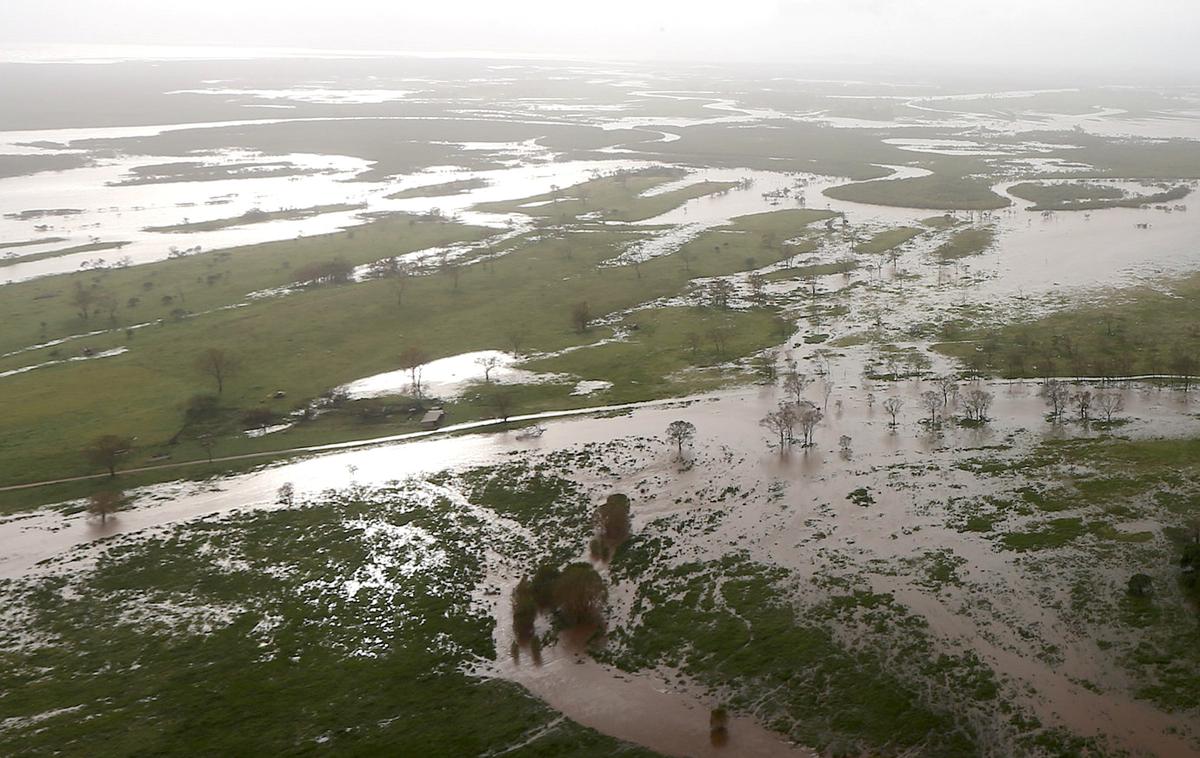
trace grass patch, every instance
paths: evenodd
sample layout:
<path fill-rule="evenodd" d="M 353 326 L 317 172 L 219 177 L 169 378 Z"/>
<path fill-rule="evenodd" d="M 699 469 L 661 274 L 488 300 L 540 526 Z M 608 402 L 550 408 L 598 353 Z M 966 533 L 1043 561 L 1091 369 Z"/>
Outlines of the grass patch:
<path fill-rule="evenodd" d="M 855 252 L 866 254 L 880 254 L 888 252 L 896 248 L 923 233 L 921 229 L 910 227 L 902 227 L 883 231 L 877 233 L 869 240 L 855 244 Z"/>
<path fill-rule="evenodd" d="M 144 231 L 163 233 L 186 233 L 216 230 L 282 220 L 301 220 L 327 214 L 359 210 L 367 207 L 362 204 L 329 204 L 298 209 L 286 209 L 275 211 L 250 210 L 238 217 L 225 218 L 155 227 L 146 227 Z"/>
<path fill-rule="evenodd" d="M 991 227 L 972 227 L 954 233 L 949 240 L 935 249 L 934 254 L 940 261 L 950 261 L 981 254 L 990 248 L 995 240 L 995 230 Z"/>
<path fill-rule="evenodd" d="M 0 659 L 0 701 L 10 722 L 0 737 L 0 750 L 9 755 L 59 751 L 97 755 L 295 754 L 328 751 L 340 754 L 408 753 L 433 756 L 477 755 L 511 746 L 524 755 L 651 755 L 564 719 L 511 683 L 481 680 L 462 672 L 472 662 L 495 658 L 491 618 L 472 609 L 472 594 L 484 576 L 478 542 L 505 542 L 469 510 L 412 483 L 385 490 L 335 493 L 308 507 L 195 522 L 160 537 L 113 546 L 78 580 L 51 577 L 5 585 L 6 607 L 20 607 L 26 616 L 19 633 L 40 640 L 34 645 L 17 644 L 11 626 Z"/>

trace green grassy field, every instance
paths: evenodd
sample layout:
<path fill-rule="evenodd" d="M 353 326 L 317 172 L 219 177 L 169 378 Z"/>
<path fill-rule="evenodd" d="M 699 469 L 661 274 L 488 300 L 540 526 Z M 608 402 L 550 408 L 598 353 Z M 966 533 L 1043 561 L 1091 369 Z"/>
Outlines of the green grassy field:
<path fill-rule="evenodd" d="M 0 657 L 0 709 L 6 716 L 0 751 L 8 755 L 62 752 L 99 756 L 156 755 L 403 754 L 430 756 L 477 755 L 510 747 L 519 755 L 648 756 L 652 754 L 604 736 L 564 718 L 513 684 L 466 674 L 467 668 L 495 658 L 492 617 L 474 608 L 473 595 L 485 572 L 477 541 L 506 539 L 465 508 L 410 485 L 377 492 L 342 492 L 307 507 L 197 522 L 159 537 L 111 548 L 77 580 L 54 577 L 4 584 L 5 607 L 27 613 L 20 639 L 6 638 Z"/>
<path fill-rule="evenodd" d="M 977 255 L 986 251 L 993 245 L 996 235 L 993 226 L 968 228 L 954 233 L 947 241 L 934 250 L 934 254 L 939 260 L 950 261 Z"/>
<path fill-rule="evenodd" d="M 931 175 L 904 179 L 870 181 L 833 187 L 824 191 L 827 196 L 847 201 L 880 205 L 924 209 L 959 210 L 987 210 L 1007 207 L 1011 202 L 992 191 L 990 180 L 975 175 L 986 167 L 976 161 L 959 158 L 938 158 L 926 161 L 924 167 L 933 171 Z"/>
<path fill-rule="evenodd" d="M 616 256 L 635 236 L 619 230 L 529 237 L 510 242 L 503 255 L 465 267 L 458 281 L 432 270 L 408 280 L 400 305 L 391 279 L 311 288 L 292 295 L 259 299 L 237 308 L 219 308 L 254 288 L 285 282 L 292 268 L 283 262 L 335 255 L 356 263 L 440 239 L 479 237 L 481 230 L 447 224 L 387 220 L 345 233 L 225 253 L 199 255 L 140 268 L 52 278 L 15 286 L 5 305 L 18 321 L 0 339 L 14 347 L 39 338 L 36 318 L 46 319 L 48 336 L 83 327 L 63 300 L 79 276 L 114 292 L 119 300 L 153 282 L 153 295 L 188 284 L 180 300 L 203 315 L 166 320 L 128 335 L 119 329 L 69 344 L 71 349 L 129 347 L 123 355 L 40 369 L 2 379 L 13 412 L 5 416 L 0 481 L 13 484 L 93 472 L 78 452 L 91 438 L 108 433 L 137 437 L 136 451 L 121 466 L 133 467 L 165 453 L 180 461 L 206 455 L 187 434 L 174 447 L 166 444 L 182 427 L 184 406 L 192 395 L 217 390 L 192 364 L 205 347 L 223 348 L 241 362 L 219 402 L 233 413 L 255 408 L 285 414 L 341 383 L 397 368 L 399 352 L 418 345 L 430 359 L 483 349 L 510 349 L 517 333 L 522 352 L 542 352 L 591 343 L 612 334 L 606 326 L 578 332 L 571 323 L 572 308 L 585 301 L 596 318 L 685 291 L 691 278 L 725 275 L 781 260 L 793 252 L 777 241 L 805 234 L 808 223 L 830 216 L 826 212 L 794 210 L 746 217 L 730 228 L 708 231 L 676 252 L 635 266 L 597 267 Z M 681 377 L 677 387 L 663 378 L 686 366 L 712 364 L 711 319 L 728 320 L 722 360 L 733 360 L 770 344 L 775 326 L 768 313 L 713 315 L 698 309 L 678 309 L 659 316 L 637 315 L 649 325 L 639 342 L 578 352 L 549 362 L 557 370 L 580 370 L 590 378 L 607 379 L 600 367 L 615 355 L 641 356 L 642 379 L 631 373 L 609 397 L 652 399 L 715 380 Z M 235 433 L 217 440 L 219 455 L 285 448 L 411 428 L 408 417 L 359 428 L 347 417 L 324 420 L 254 440 Z M 600 403 L 602 396 L 571 398 L 560 384 L 522 393 L 521 411 Z M 0 371 L 42 361 L 60 346 L 2 359 Z M 243 264 L 209 286 L 202 274 Z M 703 334 L 704 347 L 686 350 L 691 332 Z M 479 403 L 466 413 L 488 415 Z"/>
<path fill-rule="evenodd" d="M 1049 184 L 1026 182 L 1010 187 L 1008 191 L 1012 195 L 1034 203 L 1028 210 L 1039 211 L 1047 210 L 1080 211 L 1122 207 L 1137 207 L 1172 202 L 1185 198 L 1191 191 L 1189 187 L 1182 185 L 1144 194 L 1132 195 L 1120 188 L 1092 183 L 1072 182 Z"/>
<path fill-rule="evenodd" d="M 880 254 L 888 252 L 922 234 L 925 230 L 909 227 L 901 227 L 894 229 L 885 230 L 875 234 L 868 240 L 856 244 L 854 248 L 856 252 L 867 254 Z"/>
<path fill-rule="evenodd" d="M 511 201 L 479 204 L 477 210 L 500 213 L 523 213 L 557 223 L 579 222 L 581 216 L 595 214 L 598 220 L 634 222 L 651 218 L 677 207 L 688 200 L 720 192 L 733 187 L 735 183 L 703 181 L 679 189 L 646 196 L 643 193 L 665 183 L 686 177 L 686 171 L 667 168 L 654 168 L 646 170 L 595 179 L 572 187 Z"/>
<path fill-rule="evenodd" d="M 208 231 L 280 220 L 301 220 L 329 213 L 343 212 L 363 209 L 366 206 L 359 204 L 329 204 L 305 208 L 270 211 L 252 210 L 240 216 L 197 222 L 186 222 L 169 226 L 149 227 L 144 231 L 163 233 L 182 233 Z"/>
<path fill-rule="evenodd" d="M 1092 304 L 1069 307 L 1036 319 L 1010 321 L 997 326 L 969 321 L 948 324 L 941 335 L 948 340 L 935 348 L 984 370 L 1010 377 L 1063 376 L 1096 376 L 1115 377 L 1151 374 L 1200 374 L 1200 338 L 1193 327 L 1200 317 L 1200 276 L 1191 275 L 1157 288 L 1142 287 L 1108 294 L 1094 299 Z"/>

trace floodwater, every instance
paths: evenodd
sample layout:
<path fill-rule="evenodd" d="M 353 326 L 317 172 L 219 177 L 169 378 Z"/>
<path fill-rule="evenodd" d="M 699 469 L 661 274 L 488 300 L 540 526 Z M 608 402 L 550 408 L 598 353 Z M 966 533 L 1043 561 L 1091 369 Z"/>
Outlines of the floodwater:
<path fill-rule="evenodd" d="M 942 644 L 974 652 L 1001 673 L 1030 688 L 1025 699 L 1040 719 L 1085 734 L 1109 733 L 1130 749 L 1173 755 L 1188 754 L 1189 723 L 1122 695 L 1119 671 L 1091 641 L 1046 620 L 1034 587 L 1012 557 L 981 537 L 949 529 L 941 515 L 915 510 L 913 492 L 893 486 L 890 470 L 938 468 L 923 481 L 927 501 L 982 493 L 979 479 L 953 465 L 972 455 L 1018 455 L 1043 440 L 1093 434 L 1086 426 L 1049 424 L 1035 382 L 997 382 L 985 385 L 995 396 L 991 423 L 977 430 L 948 426 L 936 435 L 918 424 L 924 382 L 871 383 L 863 378 L 870 348 L 841 348 L 807 396 L 826 410 L 812 449 L 779 454 L 757 421 L 783 398 L 775 387 L 747 387 L 632 408 L 621 414 L 523 418 L 546 427 L 538 438 L 521 438 L 519 428 L 411 435 L 366 446 L 333 444 L 286 463 L 207 482 L 176 482 L 137 490 L 135 506 L 105 523 L 48 509 L 0 519 L 0 579 L 34 575 L 103 547 L 106 537 L 143 533 L 242 508 L 275 508 L 278 487 L 291 482 L 302 495 L 357 484 L 367 485 L 585 445 L 660 436 L 668 423 L 682 418 L 698 426 L 694 468 L 679 472 L 669 446 L 639 456 L 635 469 L 595 483 L 606 488 L 654 484 L 635 499 L 635 525 L 694 506 L 692 496 L 718 481 L 762 495 L 769 482 L 785 485 L 784 507 L 751 497 L 709 534 L 689 536 L 698 555 L 719 556 L 734 544 L 805 579 L 841 557 L 860 565 L 903 560 L 938 544 L 967 559 L 969 579 L 996 587 L 995 607 L 1017 623 L 996 624 L 988 617 L 961 612 L 957 590 L 935 595 L 887 573 L 871 574 L 868 581 L 926 619 Z M 83 213 L 38 219 L 0 218 L 0 241 L 13 242 L 55 235 L 68 241 L 10 249 L 19 256 L 100 240 L 129 242 L 121 249 L 2 265 L 0 279 L 14 281 L 69 271 L 98 258 L 142 263 L 165 258 L 173 246 L 206 250 L 328 232 L 358 223 L 360 212 L 441 212 L 470 223 L 499 227 L 531 224 L 528 216 L 476 212 L 479 203 L 519 199 L 585 181 L 597 173 L 651 166 L 616 147 L 604 159 L 563 161 L 537 144 L 462 143 L 460 149 L 499 151 L 512 159 L 503 169 L 482 171 L 447 165 L 380 182 L 348 181 L 369 166 L 359 158 L 302 154 L 271 156 L 231 151 L 196 157 L 105 156 L 93 167 L 0 180 L 0 211 L 76 208 Z M 905 283 L 893 267 L 886 290 L 850 286 L 886 276 L 867 267 L 842 278 L 842 299 L 851 313 L 822 328 L 837 338 L 864 328 L 866 308 L 881 305 L 894 326 L 925 320 L 931 310 L 964 301 L 994 303 L 1155 280 L 1200 268 L 1200 213 L 1126 209 L 1044 215 L 1023 210 L 1028 203 L 1012 197 L 1013 207 L 985 214 L 955 214 L 964 222 L 995 225 L 999 239 L 993 250 L 940 271 L 929 254 L 940 240 L 922 236 L 907 245 L 898 265 L 918 279 Z M 668 142 L 682 126 L 792 118 L 850 128 L 935 124 L 970 129 L 960 139 L 892 139 L 905 150 L 1002 158 L 1014 150 L 989 144 L 986 134 L 1080 127 L 1094 133 L 1200 136 L 1199 119 L 1132 117 L 1116 108 L 1069 116 L 1028 113 L 1002 119 L 981 105 L 988 96 L 902 98 L 920 117 L 887 123 L 835 118 L 819 110 L 796 114 L 740 107 L 736 101 L 710 94 L 647 90 L 644 82 L 630 82 L 635 94 L 669 100 L 701 100 L 712 117 L 629 116 L 618 107 L 525 103 L 529 112 L 579 112 L 575 122 L 651 131 Z M 542 666 L 501 660 L 489 674 L 514 680 L 577 722 L 670 755 L 711 755 L 705 695 L 654 673 L 628 675 L 556 646 L 544 651 Z M 650 237 L 621 256 L 634 259 L 670 253 L 686 240 L 745 214 L 800 207 L 835 210 L 861 231 L 915 224 L 941 212 L 843 202 L 822 193 L 848 180 L 787 172 L 695 168 L 661 192 L 705 181 L 748 181 L 729 192 L 698 198 L 639 225 Z M 1130 422 L 1121 433 L 1135 438 L 1200 433 L 1196 404 L 1187 396 L 1134 384 L 1119 387 Z M 112 187 L 137 166 L 182 161 L 209 163 L 291 162 L 304 176 Z M 489 378 L 501 383 L 564 379 L 526 372 L 512 355 L 490 350 L 437 360 L 422 370 L 426 393 L 449 397 L 484 376 L 484 360 L 496 360 Z M 335 203 L 362 204 L 365 209 L 177 236 L 145 230 L 152 227 Z M 34 154 L 46 150 L 27 143 L 144 135 L 214 124 L 0 134 L 0 152 Z M 413 90 L 240 90 L 242 94 L 288 102 L 387 102 L 412 97 Z M 733 719 L 727 755 L 809 755 L 747 719 Z M 403 392 L 410 378 L 400 371 L 364 378 L 343 388 L 354 398 Z M 403 189 L 478 178 L 486 184 L 459 195 L 389 201 L 386 196 Z M 1060 649 L 1064 662 L 1053 670 L 1013 631 L 1025 625 Z M 797 334 L 787 348 L 805 371 L 815 374 L 814 347 Z M 854 241 L 835 232 L 814 255 L 830 261 L 849 252 Z M 867 510 L 846 501 L 849 490 L 869 486 L 879 503 Z M 905 400 L 894 429 L 880 403 L 890 395 Z M 921 168 L 890 165 L 893 180 L 921 176 Z M 603 390 L 603 383 L 583 382 L 577 392 Z M 503 586 L 514 577 L 496 574 L 488 579 Z M 498 635 L 508 628 L 500 601 Z M 1013 181 L 995 186 L 1004 197 Z"/>

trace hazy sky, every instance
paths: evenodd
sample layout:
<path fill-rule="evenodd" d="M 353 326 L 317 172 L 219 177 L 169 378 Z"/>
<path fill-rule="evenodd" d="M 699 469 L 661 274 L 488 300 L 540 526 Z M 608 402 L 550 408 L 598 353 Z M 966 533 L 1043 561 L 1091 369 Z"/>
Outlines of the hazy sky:
<path fill-rule="evenodd" d="M 0 0 L 0 44 L 7 48 L 38 44 L 107 44 L 212 45 L 425 51 L 486 51 L 498 53 L 605 58 L 740 61 L 908 61 L 997 65 L 1012 61 L 1072 68 L 1200 69 L 1200 0 L 705 0 L 441 0 L 426 2 L 403 0 Z"/>

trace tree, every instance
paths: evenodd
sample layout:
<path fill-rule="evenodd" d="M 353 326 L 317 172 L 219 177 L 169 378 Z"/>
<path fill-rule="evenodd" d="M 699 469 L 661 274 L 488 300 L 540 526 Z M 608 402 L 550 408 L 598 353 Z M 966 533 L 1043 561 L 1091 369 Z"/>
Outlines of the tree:
<path fill-rule="evenodd" d="M 973 388 L 967 392 L 964 399 L 964 403 L 967 413 L 968 419 L 980 422 L 987 421 L 987 413 L 995 397 L 990 393 L 978 388 Z"/>
<path fill-rule="evenodd" d="M 562 621 L 568 627 L 587 625 L 602 625 L 604 621 L 603 614 L 604 605 L 607 598 L 607 592 L 603 579 L 590 563 L 576 562 L 565 567 L 555 584 L 555 605 Z"/>
<path fill-rule="evenodd" d="M 496 389 L 489 396 L 488 401 L 491 406 L 497 415 L 506 425 L 511 415 L 515 402 L 512 393 L 502 389 Z"/>
<path fill-rule="evenodd" d="M 1049 379 L 1044 384 L 1040 393 L 1051 410 L 1051 417 L 1055 420 L 1060 419 L 1065 409 L 1070 396 L 1070 391 L 1067 385 L 1055 379 Z"/>
<path fill-rule="evenodd" d="M 1173 353 L 1171 360 L 1171 368 L 1181 384 L 1181 388 L 1185 393 L 1189 391 L 1197 369 L 1197 362 L 1194 356 L 1181 347 L 1177 347 Z"/>
<path fill-rule="evenodd" d="M 240 365 L 236 357 L 219 348 L 208 348 L 200 353 L 195 360 L 195 366 L 198 371 L 215 381 L 218 395 L 222 394 L 225 382 L 238 371 Z"/>
<path fill-rule="evenodd" d="M 929 413 L 929 421 L 931 426 L 937 426 L 938 412 L 942 407 L 942 401 L 940 393 L 932 391 L 926 391 L 921 394 L 921 404 Z"/>
<path fill-rule="evenodd" d="M 1127 594 L 1132 597 L 1137 598 L 1146 598 L 1152 593 L 1153 581 L 1151 577 L 1143 573 L 1137 573 L 1130 577 L 1127 586 Z"/>
<path fill-rule="evenodd" d="M 1080 421 L 1084 422 L 1088 421 L 1090 410 L 1093 400 L 1093 396 L 1091 392 L 1086 389 L 1076 393 L 1072 396 L 1071 401 L 1077 411 Z"/>
<path fill-rule="evenodd" d="M 72 293 L 70 302 L 76 309 L 82 321 L 87 322 L 90 318 L 96 305 L 100 299 L 102 292 L 94 287 L 84 287 L 82 283 L 77 281 L 74 289 Z"/>
<path fill-rule="evenodd" d="M 477 357 L 474 362 L 483 369 L 485 383 L 490 383 L 490 373 L 499 365 L 500 361 L 499 356 L 492 354 Z"/>
<path fill-rule="evenodd" d="M 409 372 L 411 389 L 415 397 L 422 397 L 421 378 L 421 369 L 428 361 L 428 355 L 418 346 L 413 345 L 406 348 L 399 356 L 399 366 L 401 370 Z"/>
<path fill-rule="evenodd" d="M 889 397 L 883 401 L 882 406 L 891 418 L 890 427 L 897 427 L 897 416 L 903 405 L 903 399 L 896 397 Z"/>
<path fill-rule="evenodd" d="M 505 331 L 505 337 L 514 356 L 519 355 L 528 335 L 528 328 L 523 324 L 509 324 Z"/>
<path fill-rule="evenodd" d="M 555 601 L 555 588 L 561 574 L 558 568 L 551 564 L 542 564 L 536 570 L 531 580 L 530 585 L 532 596 L 539 611 L 544 612 L 554 609 Z"/>
<path fill-rule="evenodd" d="M 802 447 L 809 447 L 813 446 L 813 437 L 816 426 L 822 419 L 824 414 L 816 405 L 808 402 L 802 402 L 794 412 L 802 433 Z"/>
<path fill-rule="evenodd" d="M 587 302 L 580 302 L 573 306 L 571 313 L 571 320 L 577 332 L 581 334 L 585 333 L 590 326 L 592 319 L 590 308 Z"/>
<path fill-rule="evenodd" d="M 769 413 L 760 420 L 759 425 L 778 436 L 781 454 L 791 445 L 794 428 L 797 422 L 795 411 L 792 406 L 785 403 L 780 405 L 778 409 Z"/>
<path fill-rule="evenodd" d="M 1101 392 L 1096 395 L 1095 400 L 1096 405 L 1104 416 L 1106 422 L 1110 423 L 1113 421 L 1113 417 L 1124 409 L 1124 403 L 1122 395 L 1117 392 Z"/>
<path fill-rule="evenodd" d="M 458 261 L 453 259 L 448 255 L 442 255 L 439 261 L 439 270 L 450 278 L 452 282 L 452 289 L 457 290 L 463 270 L 462 264 Z"/>
<path fill-rule="evenodd" d="M 627 540 L 631 533 L 630 508 L 630 502 L 628 497 L 622 494 L 613 494 L 608 497 L 605 502 L 596 509 L 593 518 L 600 539 L 612 545 L 616 545 Z"/>
<path fill-rule="evenodd" d="M 943 401 L 943 405 L 949 406 L 950 398 L 957 395 L 958 387 L 956 380 L 953 376 L 946 376 L 938 379 L 936 384 L 942 393 Z"/>
<path fill-rule="evenodd" d="M 276 498 L 277 503 L 284 506 L 290 507 L 294 504 L 295 498 L 295 488 L 293 483 L 289 482 L 285 482 L 277 489 Z"/>
<path fill-rule="evenodd" d="M 807 375 L 793 371 L 791 371 L 784 377 L 783 387 L 786 393 L 791 396 L 793 402 L 798 403 L 803 399 L 803 394 L 812 381 Z"/>
<path fill-rule="evenodd" d="M 213 451 L 215 447 L 216 441 L 215 437 L 210 434 L 204 434 L 197 438 L 201 447 L 205 452 L 207 459 L 210 464 L 213 462 Z"/>
<path fill-rule="evenodd" d="M 705 291 L 709 304 L 715 308 L 728 308 L 734 289 L 732 283 L 725 279 L 713 279 L 707 286 Z"/>
<path fill-rule="evenodd" d="M 696 432 L 695 426 L 690 422 L 682 420 L 678 420 L 670 423 L 667 428 L 666 433 L 668 440 L 677 445 L 677 457 L 682 460 L 682 449 L 684 445 L 689 443 L 694 439 Z"/>
<path fill-rule="evenodd" d="M 119 458 L 129 452 L 133 446 L 133 442 L 131 438 L 114 435 L 104 435 L 93 440 L 89 446 L 84 449 L 84 456 L 92 464 L 107 469 L 111 477 L 115 477 L 116 467 Z"/>
<path fill-rule="evenodd" d="M 527 579 L 523 578 L 514 588 L 511 594 L 512 622 L 514 635 L 518 644 L 524 644 L 534 637 L 537 608 L 530 583 Z"/>
<path fill-rule="evenodd" d="M 112 515 L 124 508 L 128 501 L 127 497 L 119 490 L 104 490 L 93 494 L 88 498 L 87 512 L 91 515 L 100 517 L 102 524 L 106 522 L 108 516 Z"/>
<path fill-rule="evenodd" d="M 403 296 L 413 272 L 413 265 L 396 256 L 392 256 L 376 262 L 370 266 L 370 274 L 375 278 L 387 279 L 396 298 L 397 307 L 403 306 Z"/>

